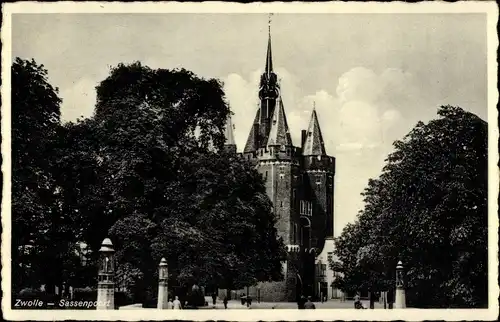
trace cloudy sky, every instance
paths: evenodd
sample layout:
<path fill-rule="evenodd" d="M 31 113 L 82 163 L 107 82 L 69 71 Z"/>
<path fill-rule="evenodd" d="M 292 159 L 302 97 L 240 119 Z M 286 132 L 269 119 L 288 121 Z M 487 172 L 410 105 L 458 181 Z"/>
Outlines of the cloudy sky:
<path fill-rule="evenodd" d="M 337 157 L 337 170 L 335 182 L 335 235 L 339 234 L 346 223 L 353 221 L 362 204 L 361 193 L 370 178 L 378 177 L 387 155 L 392 149 L 392 142 L 405 134 L 420 120 L 427 121 L 435 117 L 437 107 L 444 104 L 457 105 L 487 120 L 486 15 L 479 14 L 274 14 L 272 25 L 272 43 L 275 69 L 281 79 L 283 99 L 293 140 L 298 145 L 301 130 L 307 127 L 312 107 L 315 101 L 328 153 Z M 92 115 L 95 102 L 95 85 L 107 76 L 110 66 L 138 60 L 154 68 L 186 68 L 201 76 L 217 78 L 224 82 L 226 94 L 234 114 L 235 136 L 239 150 L 243 149 L 257 106 L 257 80 L 264 67 L 267 39 L 267 14 L 32 14 L 12 16 L 13 57 L 33 58 L 48 69 L 50 82 L 59 88 L 63 100 L 62 117 L 67 121 Z"/>

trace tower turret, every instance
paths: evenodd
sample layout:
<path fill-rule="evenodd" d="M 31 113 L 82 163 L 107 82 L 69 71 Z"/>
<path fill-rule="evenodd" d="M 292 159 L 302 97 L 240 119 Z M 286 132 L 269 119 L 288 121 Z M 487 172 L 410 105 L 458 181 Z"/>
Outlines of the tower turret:
<path fill-rule="evenodd" d="M 289 148 L 293 146 L 290 133 L 282 100 L 280 97 L 277 101 L 277 107 L 275 108 L 271 122 L 271 125 L 267 141 L 267 147 L 273 147 L 279 149 Z"/>
<path fill-rule="evenodd" d="M 246 144 L 244 148 L 244 153 L 251 153 L 256 151 L 259 147 L 259 127 L 260 113 L 260 109 L 257 109 L 256 115 L 248 136 Z"/>
<path fill-rule="evenodd" d="M 231 115 L 228 115 L 227 120 L 226 118 L 225 137 L 226 141 L 225 142 L 224 147 L 226 151 L 231 153 L 235 153 L 237 152 L 237 148 L 236 143 L 234 139 L 234 133 L 233 135 L 234 126 L 232 123 Z"/>
<path fill-rule="evenodd" d="M 312 234 L 316 239 L 312 243 L 312 247 L 316 247 L 318 255 L 324 246 L 324 242 L 326 238 L 333 237 L 333 203 L 335 164 L 335 158 L 327 155 L 320 126 L 315 108 L 313 109 L 308 129 L 305 135 L 303 147 L 303 163 L 308 185 L 306 192 L 307 197 L 313 204 L 311 227 Z"/>
<path fill-rule="evenodd" d="M 318 120 L 316 111 L 314 106 L 308 129 L 306 133 L 305 141 L 303 145 L 303 155 L 306 156 L 312 156 L 310 155 L 319 156 L 326 155 L 326 153 L 322 134 Z"/>
<path fill-rule="evenodd" d="M 259 148 L 265 146 L 270 129 L 270 123 L 279 95 L 279 86 L 277 76 L 273 71 L 273 67 L 271 43 L 271 35 L 269 30 L 268 44 L 265 67 L 265 71 L 261 76 L 259 87 L 260 111 L 260 133 L 261 139 Z"/>

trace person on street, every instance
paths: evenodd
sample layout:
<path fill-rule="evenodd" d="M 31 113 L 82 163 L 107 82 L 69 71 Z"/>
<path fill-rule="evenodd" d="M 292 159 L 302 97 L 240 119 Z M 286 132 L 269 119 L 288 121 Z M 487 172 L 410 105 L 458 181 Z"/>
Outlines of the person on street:
<path fill-rule="evenodd" d="M 370 309 L 374 309 L 375 298 L 376 296 L 374 292 L 370 292 L 369 295 L 369 299 L 370 303 L 369 305 Z"/>
<path fill-rule="evenodd" d="M 305 297 L 303 295 L 299 297 L 298 302 L 298 309 L 304 309 L 304 304 L 305 306 L 306 301 Z"/>
<path fill-rule="evenodd" d="M 316 309 L 314 304 L 311 300 L 311 296 L 308 296 L 307 301 L 304 305 L 304 309 Z"/>
<path fill-rule="evenodd" d="M 217 296 L 215 292 L 211 294 L 213 295 L 212 296 L 213 304 L 215 307 L 216 303 Z"/>
<path fill-rule="evenodd" d="M 357 293 L 356 296 L 354 298 L 354 308 L 357 309 L 364 309 L 364 307 L 360 299 L 360 297 Z"/>
<path fill-rule="evenodd" d="M 226 295 L 225 297 L 224 295 L 223 301 L 225 310 L 226 309 L 227 309 L 228 300 Z"/>
<path fill-rule="evenodd" d="M 175 300 L 173 302 L 173 307 L 174 311 L 176 309 L 180 309 L 178 310 L 182 309 L 182 306 L 178 296 L 175 296 Z"/>
<path fill-rule="evenodd" d="M 174 307 L 172 300 L 172 298 L 169 298 L 168 303 L 168 309 L 173 309 Z"/>

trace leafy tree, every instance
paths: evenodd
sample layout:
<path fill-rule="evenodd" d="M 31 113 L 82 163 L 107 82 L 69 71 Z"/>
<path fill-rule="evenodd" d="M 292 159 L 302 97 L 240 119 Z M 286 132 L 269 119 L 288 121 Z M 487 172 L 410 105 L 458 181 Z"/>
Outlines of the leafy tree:
<path fill-rule="evenodd" d="M 443 106 L 438 110 L 439 118 L 426 124 L 419 122 L 403 140 L 394 142 L 395 151 L 390 155 L 380 177 L 375 180 L 370 180 L 364 194 L 365 207 L 360 213 L 356 222 L 346 227 L 340 237 L 336 239 L 336 260 L 330 267 L 344 275 L 336 283 L 342 290 L 386 290 L 394 284 L 395 267 L 398 260 L 402 260 L 407 271 L 407 300 L 412 307 L 482 307 L 487 305 L 487 137 L 487 123 L 476 116 L 457 107 Z"/>
<path fill-rule="evenodd" d="M 172 285 L 187 286 L 197 283 L 214 283 L 224 287 L 254 284 L 259 280 L 274 280 L 282 278 L 280 260 L 284 255 L 283 245 L 274 227 L 275 221 L 261 178 L 249 163 L 232 155 L 226 155 L 223 148 L 225 120 L 229 112 L 220 83 L 215 80 L 202 79 L 185 70 L 153 70 L 138 63 L 128 65 L 121 64 L 111 70 L 110 76 L 97 86 L 97 103 L 94 118 L 65 126 L 61 144 L 58 175 L 66 211 L 71 212 L 81 228 L 78 236 L 95 250 L 109 232 L 117 251 L 119 283 L 125 284 L 135 291 L 136 300 L 146 301 L 156 294 L 158 265 L 162 256 L 168 258 Z"/>
<path fill-rule="evenodd" d="M 12 223 L 12 241 L 13 279 L 13 291 L 24 285 L 34 285 L 45 282 L 52 283 L 56 277 L 49 269 L 46 275 L 42 266 L 55 264 L 53 261 L 65 246 L 64 242 L 54 245 L 54 241 L 63 233 L 57 227 L 62 219 L 57 210 L 54 191 L 54 181 L 51 175 L 51 162 L 50 151 L 56 139 L 59 124 L 61 99 L 57 96 L 57 88 L 53 88 L 47 81 L 48 74 L 43 65 L 39 65 L 33 60 L 29 61 L 17 58 L 12 65 L 11 71 L 12 77 Z"/>

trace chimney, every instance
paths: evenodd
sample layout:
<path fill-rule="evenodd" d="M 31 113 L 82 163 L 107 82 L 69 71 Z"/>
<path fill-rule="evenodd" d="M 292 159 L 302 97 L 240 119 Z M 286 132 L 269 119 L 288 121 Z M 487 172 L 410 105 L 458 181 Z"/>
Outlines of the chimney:
<path fill-rule="evenodd" d="M 302 130 L 301 133 L 301 148 L 303 148 L 305 141 L 307 137 L 307 132 L 306 130 Z"/>

